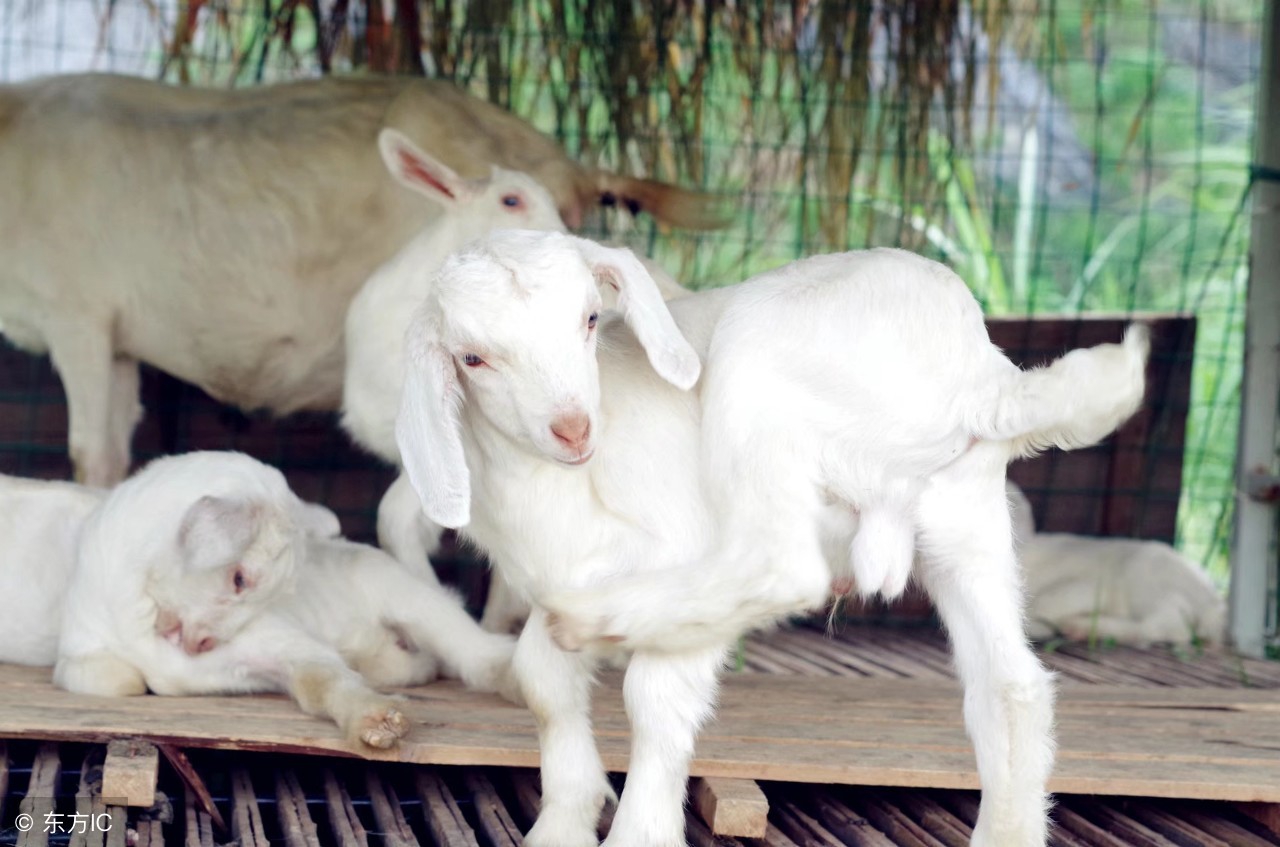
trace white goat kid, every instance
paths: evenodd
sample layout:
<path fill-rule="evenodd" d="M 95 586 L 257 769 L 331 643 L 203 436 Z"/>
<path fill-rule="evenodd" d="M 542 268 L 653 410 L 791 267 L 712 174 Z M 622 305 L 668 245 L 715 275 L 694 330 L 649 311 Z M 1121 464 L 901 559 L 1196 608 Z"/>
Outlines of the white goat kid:
<path fill-rule="evenodd" d="M 1052 764 L 1052 688 L 1022 633 L 1019 585 L 1002 482 L 1009 457 L 1053 444 L 1069 448 L 1101 439 L 1137 408 L 1143 389 L 1145 332 L 1134 330 L 1120 344 L 1073 352 L 1046 369 L 1022 373 L 989 342 L 979 307 L 961 280 L 943 266 L 900 251 L 879 250 L 807 259 L 737 286 L 663 303 L 649 275 L 631 254 L 559 234 L 503 233 L 447 261 L 410 331 L 410 364 L 397 431 L 405 466 L 429 518 L 483 547 L 512 587 L 537 604 L 517 646 L 515 668 L 540 729 L 543 808 L 526 841 L 531 847 L 593 845 L 596 818 L 610 791 L 590 730 L 589 693 L 597 653 L 613 644 L 635 650 L 623 689 L 633 734 L 629 777 L 607 841 L 609 846 L 683 844 L 682 799 L 696 732 L 713 708 L 717 677 L 727 650 L 744 630 L 823 603 L 833 579 L 846 576 L 850 553 L 887 558 L 868 571 L 891 591 L 905 581 L 904 534 L 921 554 L 920 576 L 953 636 L 984 793 L 975 845 L 1041 845 L 1045 839 L 1045 786 Z M 879 542 L 857 544 L 858 516 L 884 509 Z M 618 290 L 622 318 L 601 317 L 597 279 Z M 563 643 L 593 648 L 584 654 L 558 650 L 550 623 Z M 699 352 L 709 360 L 699 391 L 689 392 L 700 376 Z"/>
<path fill-rule="evenodd" d="M 409 574 L 385 552 L 337 539 L 338 520 L 326 509 L 301 502 L 291 493 L 279 472 L 238 453 L 195 453 L 156 461 L 115 489 L 84 525 L 77 569 L 68 589 L 54 682 L 72 691 L 119 696 L 154 693 L 170 695 L 286 691 L 308 712 L 332 718 L 353 739 L 377 747 L 392 746 L 410 727 L 394 700 L 369 687 L 426 683 L 443 667 L 477 690 L 508 690 L 512 639 L 482 632 L 454 596 Z"/>
<path fill-rule="evenodd" d="M 550 193 L 529 176 L 494 166 L 488 181 L 466 181 L 395 129 L 382 129 L 377 144 L 387 170 L 398 183 L 441 206 L 443 213 L 373 274 L 352 301 L 345 320 L 344 344 L 346 352 L 342 399 L 342 425 L 358 444 L 391 464 L 400 466 L 399 450 L 395 442 L 394 427 L 404 375 L 403 338 L 414 311 L 446 255 L 493 229 L 515 226 L 528 229 L 564 231 L 565 227 Z M 426 520 L 407 481 L 396 480 L 379 503 L 377 528 L 380 544 L 419 577 L 437 581 L 428 559 L 438 548 L 441 529 Z"/>
<path fill-rule="evenodd" d="M 1027 631 L 1033 639 L 1046 639 L 1061 635 L 1071 640 L 1110 639 L 1123 644 L 1143 646 L 1155 643 L 1221 643 L 1225 637 L 1227 604 L 1203 569 L 1167 544 L 1151 540 L 1091 537 L 1069 533 L 1036 533 L 1030 505 L 1020 489 L 1008 483 L 1015 525 L 1021 524 L 1017 548 L 1027 589 Z"/>
<path fill-rule="evenodd" d="M 52 665 L 56 659 L 64 596 L 75 567 L 77 546 L 83 522 L 104 497 L 103 492 L 71 483 L 0 476 L 0 595 L 6 607 L 0 619 L 0 661 L 40 666 Z"/>
<path fill-rule="evenodd" d="M 370 278 L 350 305 L 345 324 L 346 366 L 342 406 L 342 424 L 356 442 L 392 465 L 401 465 L 394 427 L 405 377 L 404 338 L 417 306 L 425 299 L 444 259 L 459 248 L 496 228 L 566 231 L 552 195 L 527 176 L 495 167 L 488 183 L 466 182 L 396 131 L 387 129 L 379 135 L 379 148 L 389 171 L 398 182 L 442 205 L 448 214 L 418 235 Z M 419 576 L 436 581 L 429 559 L 438 551 L 441 528 L 426 518 L 407 478 L 401 474 L 384 495 L 378 507 L 377 528 L 380 545 Z M 508 632 L 527 617 L 528 606 L 495 573 L 481 623 L 489 631 Z M 646 263 L 666 300 L 690 293 L 654 263 Z"/>

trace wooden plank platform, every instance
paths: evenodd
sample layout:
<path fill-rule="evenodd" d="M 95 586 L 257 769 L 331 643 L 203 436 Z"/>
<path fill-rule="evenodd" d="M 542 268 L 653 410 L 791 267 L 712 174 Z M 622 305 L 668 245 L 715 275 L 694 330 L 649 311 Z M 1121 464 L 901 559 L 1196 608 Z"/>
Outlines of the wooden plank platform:
<path fill-rule="evenodd" d="M 949 680 L 803 678 L 758 674 L 728 674 L 717 719 L 701 735 L 693 775 L 794 782 L 969 789 L 978 788 L 972 750 L 962 730 L 959 688 Z M 302 715 L 287 699 L 276 697 L 106 699 L 67 694 L 52 687 L 47 670 L 4 666 L 0 668 L 0 737 L 102 742 L 119 737 L 138 737 L 182 746 L 352 756 L 425 764 L 534 767 L 539 762 L 533 718 L 527 711 L 447 683 L 407 690 L 406 710 L 416 727 L 396 750 L 384 752 L 353 748 L 330 723 Z M 1061 793 L 1280 802 L 1280 694 L 1272 690 L 1153 688 L 1066 684 L 1061 687 L 1058 709 L 1059 756 L 1050 790 Z M 628 733 L 616 674 L 605 678 L 597 697 L 595 728 L 607 768 L 626 771 Z"/>

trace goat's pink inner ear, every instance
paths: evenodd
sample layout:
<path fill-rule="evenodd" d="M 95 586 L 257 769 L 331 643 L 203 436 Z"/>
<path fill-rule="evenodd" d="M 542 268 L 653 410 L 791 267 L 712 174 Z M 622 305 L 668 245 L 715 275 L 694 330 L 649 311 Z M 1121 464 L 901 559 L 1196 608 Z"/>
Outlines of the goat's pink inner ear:
<path fill-rule="evenodd" d="M 407 149 L 398 149 L 397 153 L 400 161 L 402 173 L 405 179 L 434 190 L 451 199 L 456 199 L 453 191 L 420 159 Z"/>

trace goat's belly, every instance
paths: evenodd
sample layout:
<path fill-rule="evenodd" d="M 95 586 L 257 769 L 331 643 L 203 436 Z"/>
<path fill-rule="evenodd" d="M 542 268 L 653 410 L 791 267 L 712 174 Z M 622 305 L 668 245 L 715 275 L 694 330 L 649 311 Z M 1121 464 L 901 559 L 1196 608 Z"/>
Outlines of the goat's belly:
<path fill-rule="evenodd" d="M 181 347 L 145 332 L 127 337 L 124 353 L 199 387 L 216 400 L 250 411 L 264 409 L 281 415 L 305 409 L 332 410 L 340 405 L 343 367 L 340 333 L 323 335 L 313 329 L 281 323 L 264 334 L 245 333 L 244 324 L 223 333 L 194 328 Z M 176 326 L 171 322 L 160 326 Z"/>

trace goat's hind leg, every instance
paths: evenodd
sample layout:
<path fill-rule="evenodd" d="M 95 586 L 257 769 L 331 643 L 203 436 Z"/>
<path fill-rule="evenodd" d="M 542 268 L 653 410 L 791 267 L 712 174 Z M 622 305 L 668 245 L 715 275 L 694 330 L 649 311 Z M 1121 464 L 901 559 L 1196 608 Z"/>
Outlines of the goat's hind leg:
<path fill-rule="evenodd" d="M 921 494 L 919 520 L 923 580 L 952 639 L 956 663 L 965 690 L 964 711 L 966 725 L 975 749 L 983 794 L 972 843 L 976 847 L 1043 847 L 1047 838 L 1047 783 L 1052 767 L 1054 746 L 1052 734 L 1053 682 L 1028 645 L 1021 624 L 1021 592 L 1003 486 L 1004 453 L 999 445 L 980 448 L 934 478 Z"/>
<path fill-rule="evenodd" d="M 384 569 L 370 570 L 369 579 L 376 584 L 383 608 L 382 620 L 407 637 L 413 646 L 430 652 L 441 660 L 448 675 L 460 679 L 471 690 L 499 693 L 516 703 L 523 702 L 511 667 L 516 641 L 512 636 L 487 632 L 467 613 L 459 597 L 439 584 L 425 582 L 388 563 Z"/>

